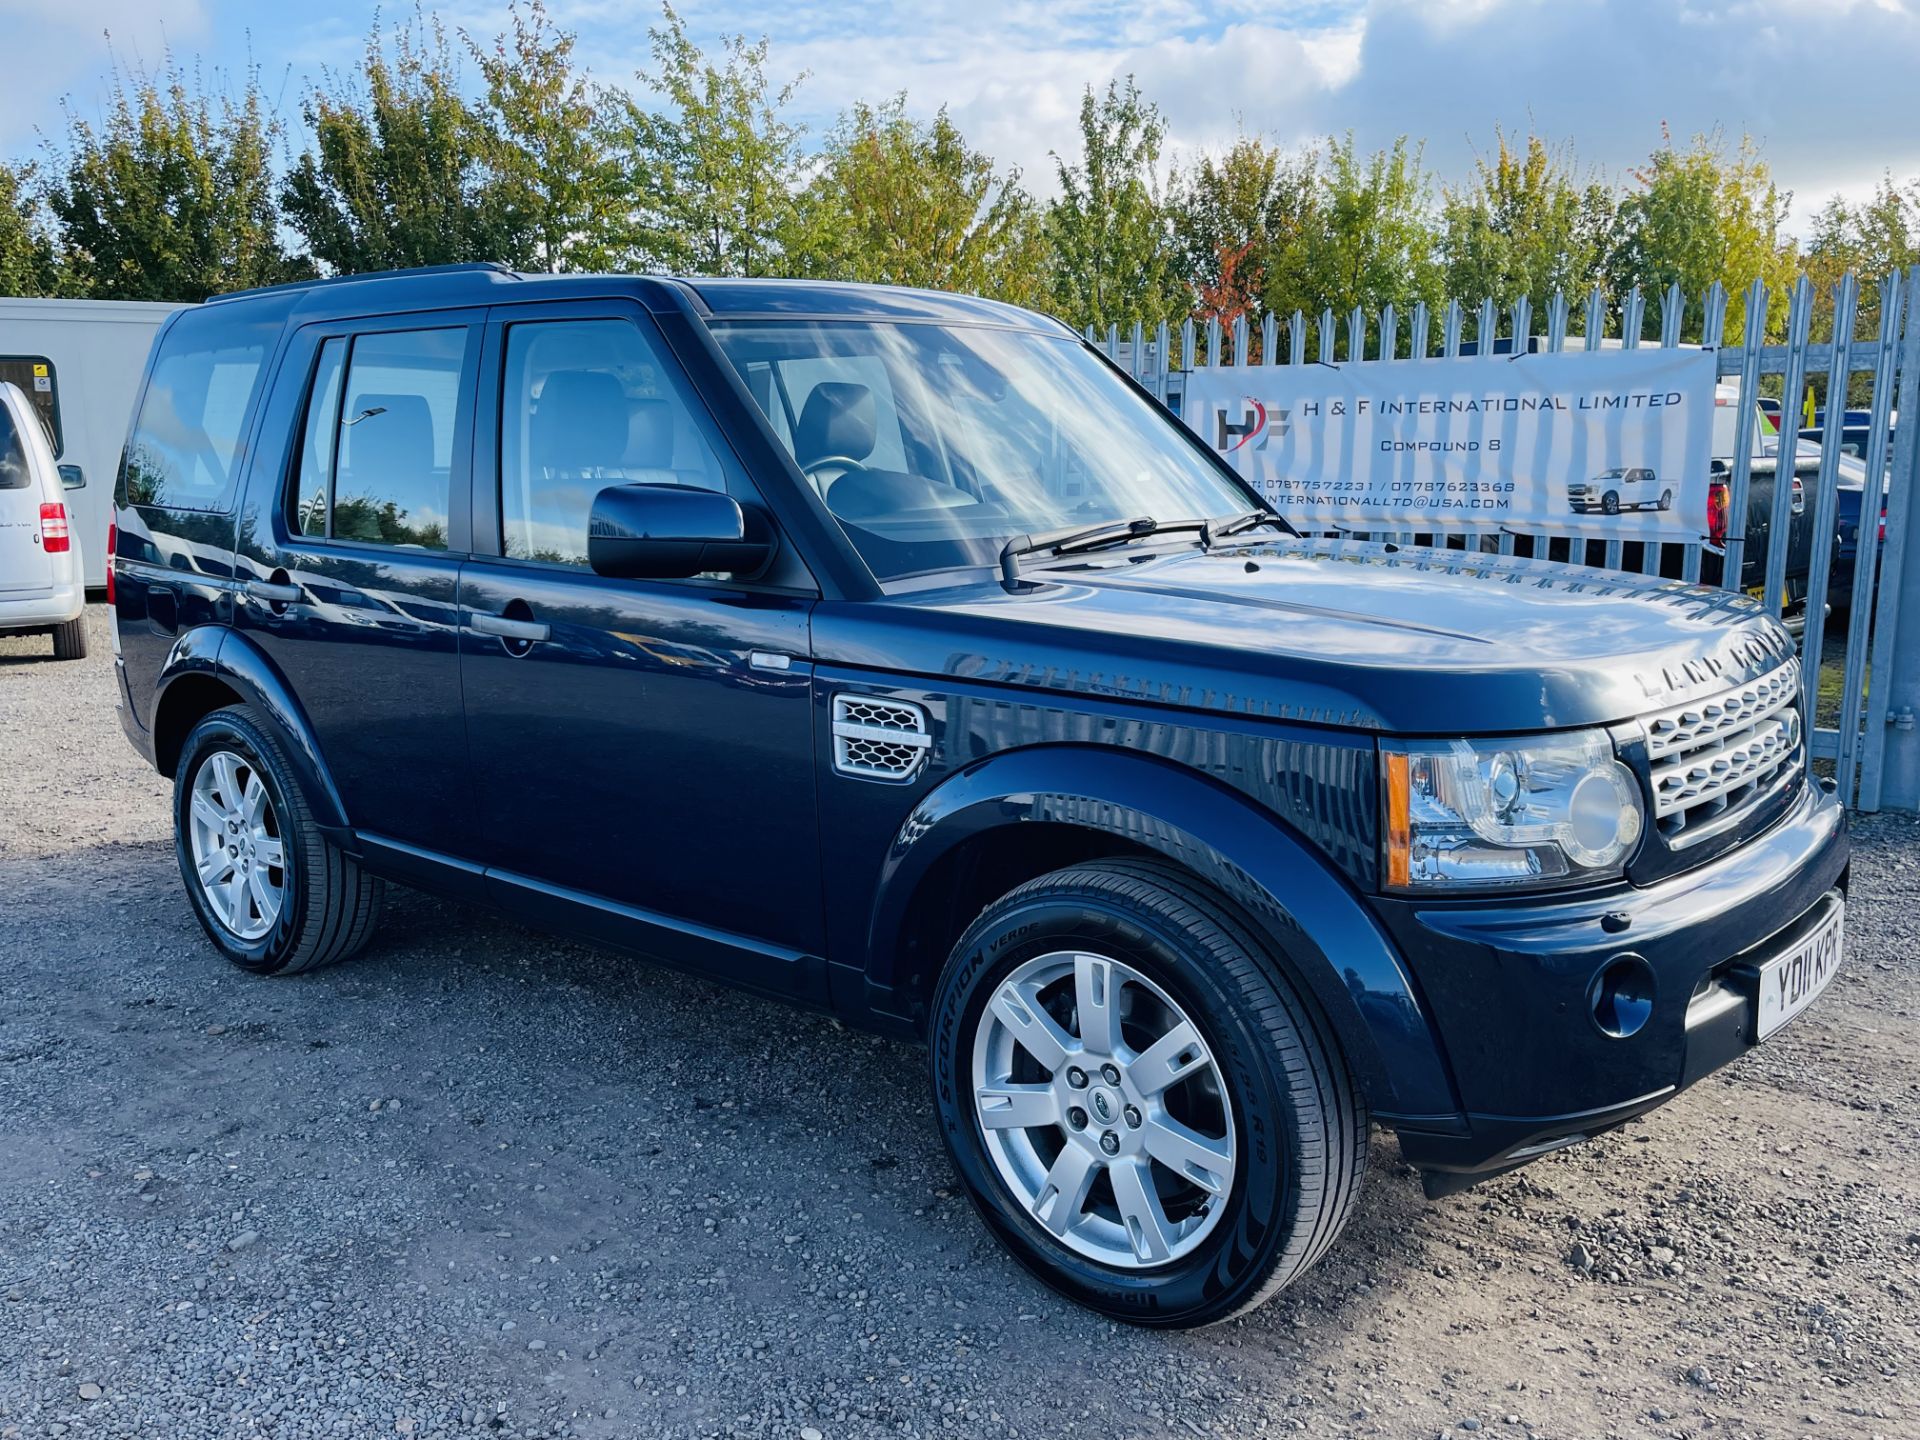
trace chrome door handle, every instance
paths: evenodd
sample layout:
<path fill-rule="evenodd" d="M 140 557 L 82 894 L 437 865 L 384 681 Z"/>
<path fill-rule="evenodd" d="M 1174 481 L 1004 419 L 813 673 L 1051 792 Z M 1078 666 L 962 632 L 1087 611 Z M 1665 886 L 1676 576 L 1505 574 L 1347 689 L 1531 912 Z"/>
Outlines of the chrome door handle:
<path fill-rule="evenodd" d="M 543 622 L 516 619 L 484 612 L 472 612 L 468 624 L 475 632 L 507 640 L 531 643 L 547 641 L 550 634 L 550 626 Z"/>
<path fill-rule="evenodd" d="M 249 579 L 244 586 L 245 593 L 250 597 L 273 605 L 286 606 L 299 602 L 303 597 L 303 591 L 299 585 L 255 579 Z"/>

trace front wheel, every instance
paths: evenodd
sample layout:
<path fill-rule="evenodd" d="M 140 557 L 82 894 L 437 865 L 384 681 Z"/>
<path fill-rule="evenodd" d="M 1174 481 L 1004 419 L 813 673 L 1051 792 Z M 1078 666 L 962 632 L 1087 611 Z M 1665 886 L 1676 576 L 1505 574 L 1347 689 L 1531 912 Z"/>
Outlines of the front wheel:
<path fill-rule="evenodd" d="M 1601 506 L 1603 513 L 1610 515 L 1616 515 L 1620 513 L 1621 505 L 1620 498 L 1617 492 L 1609 491 L 1603 497 Z"/>
<path fill-rule="evenodd" d="M 987 1224 L 1028 1268 L 1064 1294 L 1110 1316 L 1149 1326 L 1190 1327 L 1216 1323 L 1257 1306 L 1315 1264 L 1343 1227 L 1361 1187 L 1368 1132 L 1365 1106 L 1331 1030 L 1313 1000 L 1290 982 L 1242 916 L 1184 873 L 1156 861 L 1111 861 L 1063 869 L 1022 886 L 991 906 L 962 937 L 942 977 L 933 1008 L 931 1059 L 938 1116 L 954 1163 Z"/>
<path fill-rule="evenodd" d="M 175 841 L 178 861 L 195 914 L 216 946 L 240 968 L 259 974 L 296 974 L 349 956 L 363 946 L 376 925 L 382 886 L 318 830 L 281 745 L 245 706 L 231 706 L 206 715 L 186 738 L 176 774 Z"/>

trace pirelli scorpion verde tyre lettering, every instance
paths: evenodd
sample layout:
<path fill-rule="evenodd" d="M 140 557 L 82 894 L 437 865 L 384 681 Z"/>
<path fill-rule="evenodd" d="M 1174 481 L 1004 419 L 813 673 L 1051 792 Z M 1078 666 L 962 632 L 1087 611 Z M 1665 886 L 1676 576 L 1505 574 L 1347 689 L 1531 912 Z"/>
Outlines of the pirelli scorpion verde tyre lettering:
<path fill-rule="evenodd" d="M 950 1154 L 986 1223 L 1032 1271 L 1064 1294 L 1116 1318 L 1151 1326 L 1192 1327 L 1225 1320 L 1260 1304 L 1314 1264 L 1339 1235 L 1360 1190 L 1369 1133 L 1364 1103 L 1326 1018 L 1289 980 L 1241 915 L 1185 873 L 1157 862 L 1120 860 L 1067 868 L 1023 885 L 988 908 L 955 946 L 934 999 L 930 1041 L 936 1107 Z"/>
<path fill-rule="evenodd" d="M 182 876 L 197 917 L 213 942 L 234 964 L 254 973 L 292 975 L 349 957 L 363 946 L 376 925 L 383 885 L 321 834 L 277 739 L 242 705 L 207 714 L 187 737 L 175 777 L 175 842 Z"/>

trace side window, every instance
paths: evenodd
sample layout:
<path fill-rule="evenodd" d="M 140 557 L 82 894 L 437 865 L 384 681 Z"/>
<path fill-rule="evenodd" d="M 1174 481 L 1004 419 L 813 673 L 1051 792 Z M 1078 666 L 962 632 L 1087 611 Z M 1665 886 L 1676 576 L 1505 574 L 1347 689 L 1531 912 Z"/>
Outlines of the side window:
<path fill-rule="evenodd" d="M 291 519 L 299 533 L 355 542 L 446 549 L 454 433 L 468 330 L 460 328 L 360 334 L 350 344 L 333 338 L 322 346 L 308 403 Z"/>
<path fill-rule="evenodd" d="M 28 399 L 46 431 L 57 459 L 64 451 L 64 440 L 59 407 L 56 370 L 46 356 L 0 356 L 0 382 L 14 383 Z"/>
<path fill-rule="evenodd" d="M 605 486 L 636 483 L 672 484 L 726 491 L 728 474 L 696 425 L 670 364 L 633 323 L 620 319 L 528 321 L 507 328 L 501 403 L 500 494 L 503 549 L 508 558 L 586 565 L 588 519 L 593 497 Z"/>
<path fill-rule="evenodd" d="M 260 389 L 266 356 L 280 322 L 237 326 L 203 322 L 197 316 L 179 321 L 166 333 L 165 347 L 152 372 L 123 464 L 123 493 L 126 502 L 222 513 L 231 506 L 246 425 Z"/>
<path fill-rule="evenodd" d="M 12 411 L 5 405 L 0 403 L 0 491 L 26 489 L 31 483 L 31 473 L 24 443 L 12 418 Z"/>
<path fill-rule="evenodd" d="M 340 418 L 340 388 L 345 369 L 346 341 L 338 336 L 326 340 L 321 347 L 308 399 L 292 499 L 291 528 L 295 534 L 325 537 L 333 476 L 333 457 Z"/>

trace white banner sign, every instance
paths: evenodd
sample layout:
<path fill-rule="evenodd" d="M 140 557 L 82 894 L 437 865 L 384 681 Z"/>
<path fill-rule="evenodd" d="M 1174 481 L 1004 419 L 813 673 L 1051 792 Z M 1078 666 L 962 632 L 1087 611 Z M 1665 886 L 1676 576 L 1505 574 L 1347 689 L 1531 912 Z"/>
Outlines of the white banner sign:
<path fill-rule="evenodd" d="M 1711 351 L 1641 349 L 1392 362 L 1200 368 L 1189 375 L 1182 409 L 1187 422 L 1285 516 L 1308 527 L 1436 529 L 1470 527 L 1576 532 L 1602 538 L 1698 540 L 1706 533 L 1716 360 Z"/>

